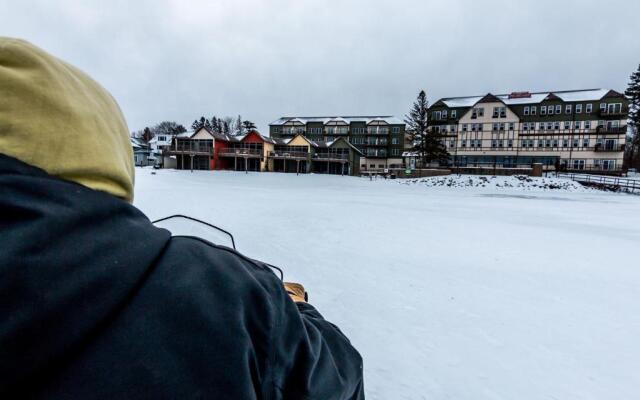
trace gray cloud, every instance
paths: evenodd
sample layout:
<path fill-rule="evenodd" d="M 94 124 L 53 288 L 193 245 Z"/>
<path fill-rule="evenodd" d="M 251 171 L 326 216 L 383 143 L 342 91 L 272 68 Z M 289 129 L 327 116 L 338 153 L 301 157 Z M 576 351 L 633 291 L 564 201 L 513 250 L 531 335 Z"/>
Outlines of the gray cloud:
<path fill-rule="evenodd" d="M 640 14 L 640 1 L 469 1 L 322 1 L 316 0 L 232 1 L 112 1 L 108 2 L 0 0 L 0 25 L 3 35 L 21 37 L 82 68 L 108 88 L 120 103 L 132 131 L 167 118 L 188 125 L 198 116 L 241 114 L 255 121 L 263 132 L 269 122 L 282 115 L 385 114 L 403 115 L 419 90 L 424 88 L 433 102 L 439 97 L 516 90 L 551 90 L 602 87 L 624 90 L 629 74 L 640 64 L 640 43 L 635 34 L 634 17 Z"/>

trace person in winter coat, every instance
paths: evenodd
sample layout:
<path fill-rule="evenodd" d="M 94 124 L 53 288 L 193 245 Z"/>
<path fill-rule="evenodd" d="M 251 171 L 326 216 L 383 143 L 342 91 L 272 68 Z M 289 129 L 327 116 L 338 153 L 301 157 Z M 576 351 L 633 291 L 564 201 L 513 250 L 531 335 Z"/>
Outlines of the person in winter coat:
<path fill-rule="evenodd" d="M 154 399 L 364 399 L 361 357 L 337 326 L 326 321 L 314 307 L 304 301 L 304 288 L 290 284 L 286 288 L 267 266 L 232 250 L 197 238 L 172 237 L 168 231 L 153 226 L 141 211 L 132 206 L 134 175 L 132 152 L 126 124 L 114 99 L 97 83 L 74 67 L 21 40 L 0 37 L 0 349 L 0 398 L 93 399 L 149 398 Z"/>

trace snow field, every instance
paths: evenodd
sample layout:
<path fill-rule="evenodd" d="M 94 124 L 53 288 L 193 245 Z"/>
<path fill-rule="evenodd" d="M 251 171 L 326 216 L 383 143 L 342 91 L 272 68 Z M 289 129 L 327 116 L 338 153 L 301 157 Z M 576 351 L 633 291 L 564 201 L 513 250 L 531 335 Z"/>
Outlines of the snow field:
<path fill-rule="evenodd" d="M 285 268 L 285 279 L 299 281 L 308 288 L 311 303 L 347 334 L 364 357 L 367 399 L 637 399 L 640 380 L 640 270 L 637 253 L 640 242 L 640 197 L 573 188 L 559 189 L 484 186 L 454 187 L 387 180 L 318 175 L 159 170 L 137 169 L 135 204 L 152 219 L 178 212 L 208 221 L 233 232 L 240 252 Z"/>

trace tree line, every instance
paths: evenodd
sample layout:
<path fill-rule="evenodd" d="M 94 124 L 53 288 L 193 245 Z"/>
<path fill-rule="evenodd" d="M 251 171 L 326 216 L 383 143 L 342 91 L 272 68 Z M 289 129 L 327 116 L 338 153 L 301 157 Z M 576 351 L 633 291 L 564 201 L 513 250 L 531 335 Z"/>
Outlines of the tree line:
<path fill-rule="evenodd" d="M 248 120 L 243 120 L 239 114 L 236 119 L 229 117 L 218 117 L 214 115 L 209 120 L 203 116 L 193 122 L 190 128 L 194 131 L 204 127 L 215 133 L 235 136 L 244 134 L 256 130 L 256 125 L 252 122 Z M 146 127 L 145 128 L 131 133 L 132 137 L 148 142 L 153 138 L 159 135 L 169 135 L 171 136 L 186 132 L 188 131 L 183 125 L 173 121 L 163 121 L 155 125 Z"/>

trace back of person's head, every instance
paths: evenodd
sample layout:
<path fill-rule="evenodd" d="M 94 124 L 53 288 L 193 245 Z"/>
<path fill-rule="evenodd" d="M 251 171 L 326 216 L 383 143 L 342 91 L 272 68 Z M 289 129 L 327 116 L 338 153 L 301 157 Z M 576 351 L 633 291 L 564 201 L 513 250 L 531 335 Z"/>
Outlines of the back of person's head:
<path fill-rule="evenodd" d="M 0 37 L 0 153 L 16 158 L 28 164 L 38 167 L 59 178 L 76 182 L 93 189 L 103 191 L 128 201 L 133 199 L 134 170 L 132 149 L 127 126 L 121 111 L 113 97 L 103 88 L 83 72 L 23 40 Z"/>

